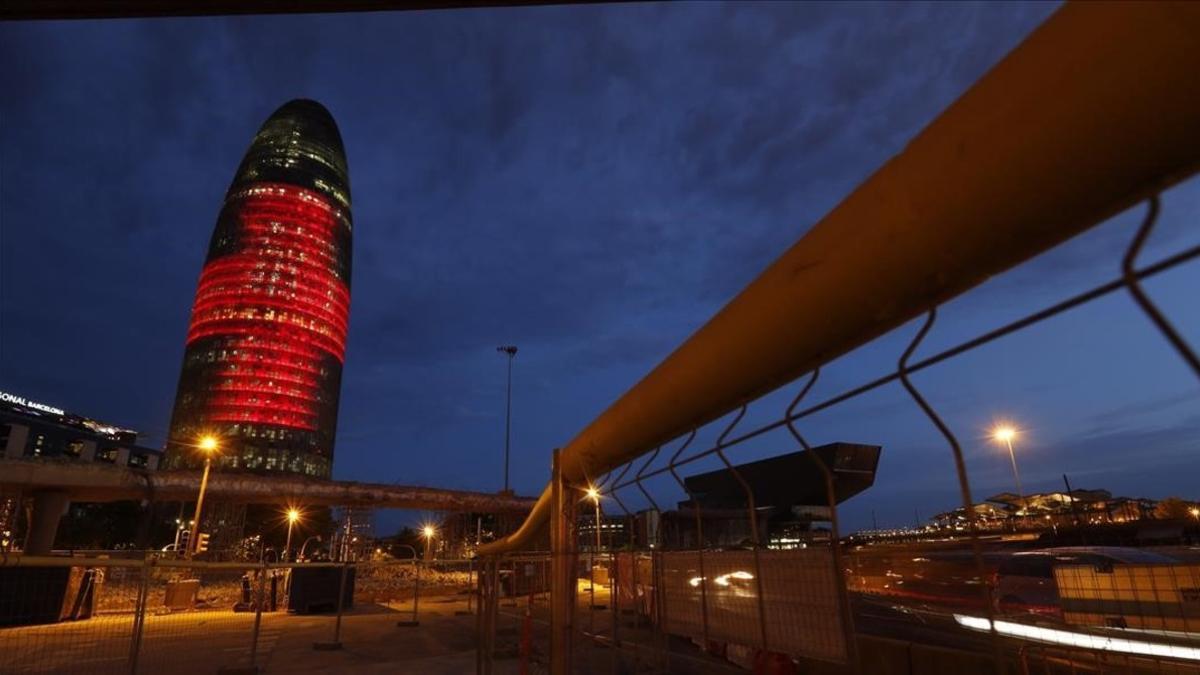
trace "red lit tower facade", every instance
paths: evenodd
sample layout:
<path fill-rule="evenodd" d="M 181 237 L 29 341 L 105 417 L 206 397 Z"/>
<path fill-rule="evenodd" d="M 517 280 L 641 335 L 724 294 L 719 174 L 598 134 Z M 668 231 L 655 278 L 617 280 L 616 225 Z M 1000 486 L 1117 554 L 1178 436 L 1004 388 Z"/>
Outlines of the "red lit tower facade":
<path fill-rule="evenodd" d="M 220 440 L 220 466 L 251 471 L 296 473 L 326 478 L 331 475 L 341 378 L 347 333 L 350 295 L 352 225 L 348 173 L 341 136 L 329 111 L 312 100 L 294 100 L 283 105 L 263 123 L 240 164 L 219 214 L 196 292 L 167 446 L 166 468 L 194 468 L 203 464 L 194 447 L 201 436 L 212 434 Z"/>

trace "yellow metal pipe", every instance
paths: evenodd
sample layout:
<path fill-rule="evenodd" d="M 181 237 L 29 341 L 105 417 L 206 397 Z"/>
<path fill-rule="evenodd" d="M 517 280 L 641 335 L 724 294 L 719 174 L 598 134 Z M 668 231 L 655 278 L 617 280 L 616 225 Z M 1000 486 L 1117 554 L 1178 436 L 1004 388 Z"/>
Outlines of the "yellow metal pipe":
<path fill-rule="evenodd" d="M 905 149 L 873 174 L 688 340 L 574 438 L 561 452 L 564 475 L 571 482 L 602 474 L 691 429 L 704 424 L 893 329 L 933 307 L 1054 246 L 1195 172 L 1200 158 L 1200 3 L 1088 3 L 1066 4 L 914 138 Z M 549 492 L 544 492 L 520 530 L 479 550 L 485 556 L 525 546 L 549 514 Z"/>

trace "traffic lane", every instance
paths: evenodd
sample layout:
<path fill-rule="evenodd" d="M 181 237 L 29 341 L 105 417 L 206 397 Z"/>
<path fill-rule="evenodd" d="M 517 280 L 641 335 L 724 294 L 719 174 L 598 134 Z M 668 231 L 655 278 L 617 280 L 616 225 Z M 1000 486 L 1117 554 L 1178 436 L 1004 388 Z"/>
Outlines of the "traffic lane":
<path fill-rule="evenodd" d="M 969 652 L 984 653 L 994 650 L 991 635 L 967 630 L 958 624 L 951 613 L 910 607 L 867 596 L 851 596 L 851 604 L 855 630 L 860 634 L 918 643 L 924 645 L 956 649 Z"/>

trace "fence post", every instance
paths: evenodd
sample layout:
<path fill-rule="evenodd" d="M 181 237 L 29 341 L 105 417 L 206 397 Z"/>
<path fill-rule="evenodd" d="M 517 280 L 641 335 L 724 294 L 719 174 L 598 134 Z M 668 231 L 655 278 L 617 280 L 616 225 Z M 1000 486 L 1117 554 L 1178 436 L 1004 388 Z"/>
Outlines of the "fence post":
<path fill-rule="evenodd" d="M 265 582 L 267 574 L 267 562 L 264 560 L 261 567 L 259 581 L 256 594 L 255 611 L 255 619 L 252 634 L 252 640 L 250 654 L 250 668 L 257 673 L 256 657 L 257 659 L 257 645 L 261 627 L 262 611 L 265 595 Z"/>
<path fill-rule="evenodd" d="M 518 607 L 518 603 L 516 599 L 518 594 L 517 587 L 517 562 L 515 559 L 509 561 L 510 573 L 509 577 L 510 581 L 510 601 L 504 604 L 507 607 Z M 497 592 L 499 598 L 499 586 Z"/>
<path fill-rule="evenodd" d="M 483 664 L 484 634 L 484 611 L 483 596 L 484 592 L 483 583 L 484 583 L 482 573 L 475 580 L 475 592 L 477 595 L 477 606 L 479 611 L 476 614 L 476 640 L 477 644 L 476 675 L 483 675 L 484 668 Z M 481 559 L 482 568 L 486 568 L 486 564 Z"/>
<path fill-rule="evenodd" d="M 552 573 L 551 584 L 551 636 L 550 675 L 568 675 L 572 665 L 572 641 L 574 626 L 575 596 L 576 510 L 577 496 L 562 474 L 560 451 L 555 449 L 553 459 L 551 530 Z"/>
<path fill-rule="evenodd" d="M 343 647 L 340 641 L 340 631 L 344 607 L 344 601 L 346 582 L 347 570 L 349 566 L 348 562 L 343 561 L 341 569 L 341 573 L 337 603 L 337 612 L 333 640 L 329 642 L 315 642 L 312 648 L 322 651 L 330 651 L 339 650 Z"/>
<path fill-rule="evenodd" d="M 144 556 L 136 603 L 132 629 L 129 660 L 130 668 L 130 675 L 137 675 L 139 657 L 147 603 L 149 578 L 149 568 L 151 560 L 148 556 Z"/>
<path fill-rule="evenodd" d="M 454 615 L 461 616 L 472 615 L 472 606 L 471 601 L 472 593 L 469 591 L 466 596 L 466 610 L 456 610 Z M 468 559 L 468 580 L 467 584 L 469 589 L 471 588 L 473 573 L 473 560 Z"/>
<path fill-rule="evenodd" d="M 662 651 L 662 672 L 669 673 L 671 664 L 670 647 L 670 636 L 667 625 L 668 615 L 667 594 L 664 585 L 664 568 L 666 560 L 664 552 L 651 553 L 651 572 L 653 580 L 655 594 L 654 611 L 654 628 L 661 639 Z"/>
<path fill-rule="evenodd" d="M 619 599 L 619 583 L 620 579 L 619 568 L 619 563 L 613 542 L 610 535 L 609 602 L 612 622 L 611 631 L 611 672 L 615 675 L 618 671 L 619 649 L 621 643 L 618 636 L 620 604 Z"/>
<path fill-rule="evenodd" d="M 421 564 L 414 559 L 415 572 L 414 579 L 413 620 L 413 625 L 417 625 L 419 622 L 418 617 L 419 608 L 420 578 Z"/>
<path fill-rule="evenodd" d="M 499 601 L 498 594 L 498 575 L 499 563 L 498 559 L 492 558 L 486 562 L 484 572 L 480 577 L 480 588 L 481 594 L 477 624 L 480 628 L 479 633 L 477 661 L 477 674 L 482 675 L 491 675 L 493 671 L 495 634 Z"/>
<path fill-rule="evenodd" d="M 708 581 L 704 563 L 704 555 L 705 541 L 703 531 L 703 520 L 701 503 L 692 492 L 684 480 L 676 471 L 676 461 L 684 451 L 692 442 L 697 434 L 694 428 L 685 441 L 676 451 L 668 463 L 669 472 L 678 484 L 688 496 L 695 517 L 697 560 L 701 606 L 703 649 L 707 654 L 710 650 L 708 606 L 707 599 L 707 593 Z M 723 434 L 722 438 L 727 434 L 729 429 L 739 421 L 746 411 L 744 405 L 740 412 Z"/>

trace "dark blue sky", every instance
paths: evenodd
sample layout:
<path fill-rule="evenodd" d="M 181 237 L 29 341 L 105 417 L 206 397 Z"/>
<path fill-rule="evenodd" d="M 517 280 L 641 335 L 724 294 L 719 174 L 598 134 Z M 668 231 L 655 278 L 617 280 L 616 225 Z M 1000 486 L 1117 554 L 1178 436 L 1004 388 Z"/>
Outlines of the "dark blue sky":
<path fill-rule="evenodd" d="M 341 127 L 350 165 L 356 227 L 352 315 L 335 464 L 335 477 L 494 491 L 501 483 L 505 370 L 495 345 L 515 342 L 513 485 L 522 493 L 536 494 L 548 476 L 549 449 L 569 440 L 1053 11 L 1051 4 L 769 4 L 592 6 L 344 15 L 0 24 L 0 388 L 144 431 L 149 444 L 160 445 L 168 425 L 193 293 L 220 201 L 245 148 L 262 119 L 290 97 L 313 97 L 329 107 Z M 1058 488 L 1065 470 L 1076 485 L 1138 495 L 1200 497 L 1200 385 L 1126 297 L 1116 295 L 917 376 L 918 383 L 961 436 L 979 497 L 1012 488 L 1007 459 L 983 438 L 990 420 L 1010 416 L 1026 430 L 1017 447 L 1027 490 Z M 897 385 L 804 422 L 810 440 L 876 442 L 885 447 L 876 488 L 845 506 L 850 526 L 900 524 L 956 505 L 949 451 Z M 947 305 L 924 354 L 1112 276 L 1141 211 L 1136 209 Z M 893 365 L 915 326 L 909 326 L 827 367 L 814 398 L 869 379 Z M 1200 264 L 1158 277 L 1147 286 L 1193 343 L 1200 342 Z M 1196 242 L 1200 188 L 1190 182 L 1170 191 L 1147 260 Z M 737 460 L 794 450 L 786 435 L 773 435 L 733 452 Z M 753 408 L 747 424 L 779 415 L 791 394 L 780 392 Z M 656 486 L 667 501 L 679 497 L 663 482 Z"/>

